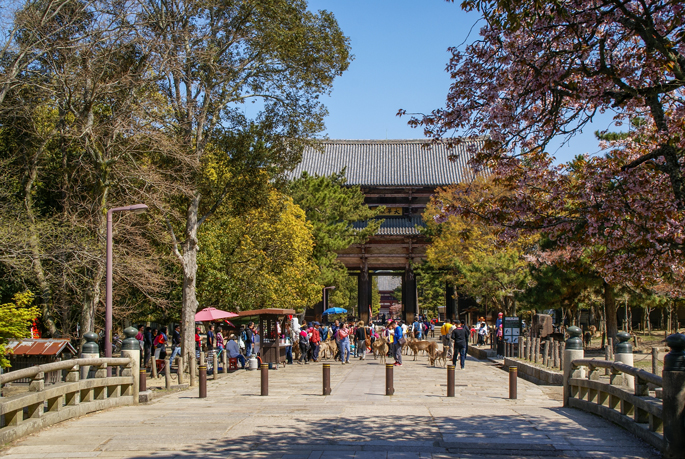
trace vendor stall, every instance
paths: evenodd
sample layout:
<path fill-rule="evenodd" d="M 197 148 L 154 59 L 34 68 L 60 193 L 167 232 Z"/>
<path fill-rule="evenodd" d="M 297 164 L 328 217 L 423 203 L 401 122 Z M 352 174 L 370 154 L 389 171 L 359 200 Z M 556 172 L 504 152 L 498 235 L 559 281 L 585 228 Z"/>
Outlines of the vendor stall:
<path fill-rule="evenodd" d="M 288 317 L 296 314 L 295 310 L 289 309 L 282 309 L 271 308 L 267 309 L 244 311 L 239 312 L 240 319 L 247 319 L 253 321 L 258 326 L 260 355 L 263 364 L 286 364 L 286 349 L 285 324 Z"/>

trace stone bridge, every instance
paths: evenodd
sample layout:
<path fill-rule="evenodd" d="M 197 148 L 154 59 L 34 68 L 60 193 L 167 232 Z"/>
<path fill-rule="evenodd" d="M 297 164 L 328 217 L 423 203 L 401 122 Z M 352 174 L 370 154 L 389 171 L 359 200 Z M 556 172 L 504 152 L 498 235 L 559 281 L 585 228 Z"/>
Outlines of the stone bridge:
<path fill-rule="evenodd" d="M 446 371 L 442 367 L 430 367 L 424 355 L 416 360 L 406 356 L 403 366 L 394 368 L 395 395 L 385 396 L 385 366 L 371 357 L 364 361 L 355 360 L 349 365 L 331 364 L 331 396 L 322 396 L 322 364 L 294 365 L 269 372 L 269 396 L 260 397 L 260 372 L 239 370 L 207 384 L 208 398 L 198 398 L 198 388 L 163 394 L 150 403 L 112 408 L 63 422 L 8 444 L 0 453 L 5 459 L 89 457 L 116 458 L 181 457 L 224 458 L 425 458 L 488 457 L 657 458 L 660 453 L 625 430 L 595 415 L 563 406 L 561 388 L 535 385 L 519 378 L 517 400 L 508 399 L 508 374 L 493 363 L 469 357 L 464 370 L 456 370 L 455 398 L 446 398 Z"/>

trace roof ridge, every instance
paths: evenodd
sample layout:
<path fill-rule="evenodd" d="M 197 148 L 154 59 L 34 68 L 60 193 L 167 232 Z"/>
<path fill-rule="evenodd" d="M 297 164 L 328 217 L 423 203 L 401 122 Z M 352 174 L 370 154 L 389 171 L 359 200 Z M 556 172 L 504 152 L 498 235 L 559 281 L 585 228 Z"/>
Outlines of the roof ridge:
<path fill-rule="evenodd" d="M 420 143 L 431 143 L 432 139 L 358 139 L 315 139 L 316 142 L 324 144 L 397 144 Z M 464 142 L 475 142 L 482 141 L 485 137 L 472 137 L 470 138 L 466 138 L 460 139 Z"/>

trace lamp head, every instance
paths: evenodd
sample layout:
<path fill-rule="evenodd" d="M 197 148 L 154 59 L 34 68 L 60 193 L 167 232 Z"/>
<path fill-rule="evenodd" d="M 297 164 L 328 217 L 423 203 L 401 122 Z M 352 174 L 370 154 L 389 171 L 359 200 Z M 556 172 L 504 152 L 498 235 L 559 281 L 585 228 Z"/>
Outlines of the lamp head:
<path fill-rule="evenodd" d="M 129 210 L 135 213 L 143 213 L 147 211 L 148 210 L 148 206 L 144 204 L 137 204 L 129 207 Z"/>

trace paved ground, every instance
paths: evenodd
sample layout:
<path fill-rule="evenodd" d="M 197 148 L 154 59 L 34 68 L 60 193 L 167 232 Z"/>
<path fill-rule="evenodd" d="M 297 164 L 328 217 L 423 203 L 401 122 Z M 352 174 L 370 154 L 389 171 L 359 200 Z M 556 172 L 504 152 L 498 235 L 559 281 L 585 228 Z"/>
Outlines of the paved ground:
<path fill-rule="evenodd" d="M 554 393 L 519 379 L 519 400 L 508 401 L 507 374 L 493 365 L 469 358 L 466 370 L 457 370 L 456 398 L 446 398 L 446 369 L 429 367 L 424 356 L 415 362 L 406 357 L 404 366 L 395 368 L 395 396 L 384 396 L 385 367 L 372 359 L 347 365 L 333 364 L 331 369 L 333 394 L 322 397 L 321 365 L 296 365 L 270 372 L 270 397 L 260 397 L 260 372 L 239 371 L 208 385 L 208 399 L 197 399 L 197 388 L 168 395 L 147 405 L 114 409 L 63 423 L 28 437 L 0 453 L 6 459 L 82 457 L 123 458 L 172 457 L 233 458 L 433 458 L 536 457 L 655 458 L 660 456 L 645 444 L 616 426 L 584 412 L 563 408 Z"/>

